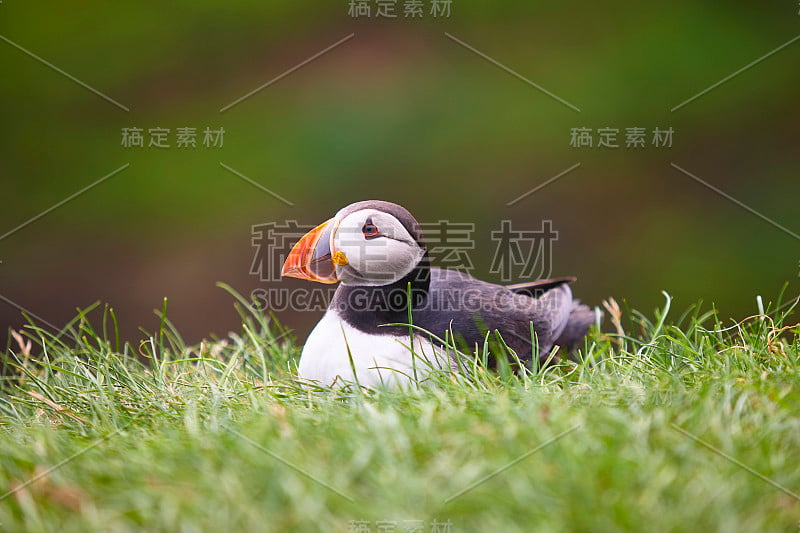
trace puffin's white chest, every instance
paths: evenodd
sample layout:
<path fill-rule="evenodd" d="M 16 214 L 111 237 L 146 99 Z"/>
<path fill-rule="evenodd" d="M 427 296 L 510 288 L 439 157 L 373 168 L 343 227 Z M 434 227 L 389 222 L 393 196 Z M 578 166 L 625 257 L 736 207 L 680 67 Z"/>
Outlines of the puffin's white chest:
<path fill-rule="evenodd" d="M 355 383 L 353 372 L 354 367 L 358 383 L 363 386 L 375 387 L 382 384 L 392 387 L 402 386 L 412 381 L 415 374 L 420 381 L 433 369 L 450 368 L 449 359 L 443 350 L 433 346 L 422 334 L 414 336 L 414 350 L 412 355 L 409 336 L 398 337 L 390 335 L 372 335 L 359 331 L 342 320 L 332 310 L 327 312 L 310 334 L 302 352 L 298 370 L 301 379 L 327 385 Z"/>

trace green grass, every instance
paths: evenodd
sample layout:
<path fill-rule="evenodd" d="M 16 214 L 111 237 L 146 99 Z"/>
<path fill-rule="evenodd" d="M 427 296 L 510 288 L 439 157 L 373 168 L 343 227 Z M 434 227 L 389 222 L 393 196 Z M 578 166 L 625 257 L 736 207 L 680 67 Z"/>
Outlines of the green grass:
<path fill-rule="evenodd" d="M 800 441 L 800 395 L 797 390 L 800 361 L 800 330 L 787 319 L 787 311 L 758 315 L 736 323 L 693 308 L 680 317 L 670 310 L 668 301 L 651 319 L 634 312 L 620 312 L 619 327 L 607 319 L 605 328 L 615 335 L 592 334 L 582 364 L 566 362 L 519 376 L 507 370 L 488 372 L 473 363 L 465 376 L 440 375 L 407 391 L 308 390 L 292 378 L 300 348 L 274 321 L 239 301 L 243 329 L 227 338 L 187 347 L 165 317 L 160 330 L 136 345 L 118 343 L 110 309 L 86 310 L 58 335 L 31 324 L 5 357 L 6 377 L 0 394 L 0 531 L 349 531 L 353 521 L 368 521 L 370 531 L 379 531 L 377 521 L 395 521 L 400 532 L 414 520 L 427 532 L 437 523 L 451 523 L 449 531 L 797 531 L 800 513 Z"/>

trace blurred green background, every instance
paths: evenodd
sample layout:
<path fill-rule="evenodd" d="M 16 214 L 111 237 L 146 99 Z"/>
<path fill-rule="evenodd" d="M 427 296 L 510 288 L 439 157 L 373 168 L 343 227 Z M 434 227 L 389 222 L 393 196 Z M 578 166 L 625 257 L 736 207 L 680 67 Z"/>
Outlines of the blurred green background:
<path fill-rule="evenodd" d="M 1 113 L 0 172 L 3 193 L 1 235 L 128 162 L 130 167 L 0 241 L 0 295 L 59 326 L 96 299 L 114 305 L 129 340 L 158 325 L 152 311 L 168 296 L 170 317 L 190 342 L 237 327 L 231 297 L 214 284 L 223 280 L 246 295 L 262 284 L 251 272 L 251 225 L 288 219 L 317 224 L 353 200 L 379 198 L 402 203 L 422 221 L 470 221 L 476 224 L 475 274 L 486 279 L 494 247 L 488 233 L 507 218 L 519 227 L 538 228 L 542 219 L 551 219 L 560 236 L 554 250 L 553 275 L 577 274 L 576 294 L 592 305 L 611 295 L 647 312 L 662 302 L 661 290 L 672 293 L 680 310 L 700 299 L 739 319 L 754 312 L 756 294 L 773 301 L 787 282 L 787 297 L 800 293 L 800 241 L 669 166 L 673 162 L 794 232 L 800 232 L 800 148 L 798 95 L 800 42 L 796 42 L 678 110 L 670 109 L 800 34 L 798 2 L 659 2 L 452 2 L 450 18 L 432 18 L 428 1 L 422 19 L 351 18 L 346 0 L 333 2 L 23 2 L 6 0 L 0 4 Z M 571 128 L 674 128 L 672 148 L 616 149 L 570 147 Z M 176 149 L 176 128 L 225 128 L 223 148 Z M 121 129 L 169 127 L 171 149 L 121 147 Z M 579 113 L 507 73 L 445 36 L 446 31 L 581 109 Z M 355 37 L 221 114 L 220 109 L 353 32 Z M 9 39 L 127 107 L 128 113 L 14 47 Z M 220 167 L 221 161 L 296 204 L 288 207 Z M 319 313 L 286 314 L 280 317 L 303 338 Z M 509 208 L 505 204 L 578 162 L 580 167 Z M 17 307 L 3 300 L 0 315 L 3 326 L 19 327 L 23 320 Z"/>

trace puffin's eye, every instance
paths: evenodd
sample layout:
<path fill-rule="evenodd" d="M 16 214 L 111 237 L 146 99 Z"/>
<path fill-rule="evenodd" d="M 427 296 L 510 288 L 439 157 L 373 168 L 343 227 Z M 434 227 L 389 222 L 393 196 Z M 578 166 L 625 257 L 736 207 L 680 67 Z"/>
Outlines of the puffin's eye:
<path fill-rule="evenodd" d="M 365 239 L 370 239 L 375 238 L 380 236 L 380 233 L 377 227 L 373 224 L 372 217 L 368 217 L 366 221 L 362 227 L 362 233 Z"/>

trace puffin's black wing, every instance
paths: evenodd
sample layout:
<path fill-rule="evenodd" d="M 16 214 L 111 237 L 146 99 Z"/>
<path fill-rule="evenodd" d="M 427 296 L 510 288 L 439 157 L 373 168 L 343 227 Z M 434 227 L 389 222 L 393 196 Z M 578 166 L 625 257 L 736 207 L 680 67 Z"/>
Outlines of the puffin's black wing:
<path fill-rule="evenodd" d="M 578 279 L 575 277 L 560 277 L 534 281 L 518 283 L 504 286 L 515 293 L 527 295 L 533 297 L 539 297 L 545 292 L 561 285 L 571 283 Z"/>
<path fill-rule="evenodd" d="M 602 318 L 602 313 L 597 312 L 582 304 L 577 300 L 573 300 L 568 320 L 555 343 L 563 347 L 567 354 L 579 347 L 592 324 Z M 561 277 L 509 285 L 505 286 L 517 294 L 524 294 L 536 298 L 543 296 L 546 292 L 556 287 L 576 281 L 576 277 Z"/>
<path fill-rule="evenodd" d="M 567 355 L 580 346 L 591 325 L 602 318 L 602 313 L 598 313 L 576 299 L 573 301 L 569 292 L 571 301 L 569 314 L 565 324 L 555 324 L 555 329 L 561 332 L 553 343 L 560 345 Z M 538 299 L 549 300 L 557 293 L 546 294 L 551 290 L 576 281 L 576 277 L 568 276 L 506 285 L 505 287 L 515 293 Z M 552 303 L 549 308 L 554 309 Z M 560 305 L 554 308 L 559 309 Z"/>
<path fill-rule="evenodd" d="M 431 284 L 425 306 L 417 311 L 414 323 L 424 329 L 439 334 L 450 329 L 464 340 L 467 346 L 481 345 L 486 338 L 486 333 L 497 330 L 502 336 L 507 345 L 514 350 L 523 361 L 530 359 L 532 352 L 531 322 L 537 339 L 540 358 L 548 355 L 554 343 L 566 329 L 574 303 L 570 289 L 566 283 L 572 278 L 565 278 L 530 284 L 519 284 L 519 292 L 504 286 L 479 280 L 466 273 L 433 267 L 431 271 Z M 549 284 L 549 290 L 542 289 Z M 533 295 L 534 290 L 542 291 Z"/>

